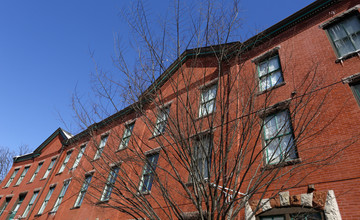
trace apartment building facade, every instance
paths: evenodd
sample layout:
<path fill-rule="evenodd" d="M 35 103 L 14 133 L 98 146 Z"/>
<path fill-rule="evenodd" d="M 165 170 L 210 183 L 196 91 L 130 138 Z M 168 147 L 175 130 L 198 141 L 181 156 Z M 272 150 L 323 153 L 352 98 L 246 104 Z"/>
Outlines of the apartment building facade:
<path fill-rule="evenodd" d="M 185 51 L 140 97 L 140 101 L 120 111 L 74 136 L 59 128 L 32 153 L 14 158 L 14 165 L 0 186 L 0 219 L 167 219 L 171 218 L 188 219 L 204 219 L 221 216 L 225 218 L 232 215 L 239 219 L 253 220 L 318 219 L 360 219 L 360 169 L 358 140 L 360 127 L 360 6 L 357 0 L 319 0 L 244 42 L 237 42 Z"/>

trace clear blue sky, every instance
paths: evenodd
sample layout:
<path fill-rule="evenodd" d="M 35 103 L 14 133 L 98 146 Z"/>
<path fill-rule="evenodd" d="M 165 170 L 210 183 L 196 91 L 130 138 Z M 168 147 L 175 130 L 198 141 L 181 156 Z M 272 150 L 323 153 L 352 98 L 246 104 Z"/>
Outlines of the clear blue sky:
<path fill-rule="evenodd" d="M 90 72 L 94 70 L 94 65 L 89 54 L 89 50 L 95 51 L 95 60 L 105 70 L 113 70 L 111 58 L 113 53 L 114 37 L 117 33 L 127 43 L 128 30 L 126 22 L 122 21 L 119 12 L 131 0 L 59 0 L 55 1 L 41 0 L 1 0 L 0 5 L 0 76 L 1 80 L 0 93 L 1 106 L 0 111 L 0 146 L 8 147 L 15 150 L 19 145 L 26 144 L 33 150 L 37 147 L 59 127 L 73 131 L 77 131 L 72 117 L 73 113 L 71 109 L 71 97 L 76 86 L 82 95 L 86 95 L 91 89 Z M 249 37 L 257 31 L 267 28 L 313 2 L 313 0 L 242 0 L 242 12 L 240 16 L 244 18 L 245 28 L 244 33 Z M 162 0 L 149 0 L 147 5 L 155 13 L 162 13 L 167 10 L 170 1 Z M 58 111 L 62 116 L 65 122 L 70 125 L 67 129 L 59 118 Z"/>

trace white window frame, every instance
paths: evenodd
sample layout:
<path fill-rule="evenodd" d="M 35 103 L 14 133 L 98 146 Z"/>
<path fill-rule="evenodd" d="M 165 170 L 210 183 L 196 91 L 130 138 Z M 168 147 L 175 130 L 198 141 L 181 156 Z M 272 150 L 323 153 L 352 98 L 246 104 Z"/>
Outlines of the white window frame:
<path fill-rule="evenodd" d="M 25 166 L 23 171 L 17 181 L 15 185 L 16 186 L 20 185 L 25 176 L 30 168 L 30 166 Z"/>
<path fill-rule="evenodd" d="M 159 158 L 160 153 L 159 151 L 155 151 L 157 152 L 150 153 L 146 155 L 146 159 L 145 164 L 143 168 L 142 174 L 139 185 L 139 192 L 143 194 L 146 193 L 150 193 L 154 180 L 154 173 L 155 173 Z"/>
<path fill-rule="evenodd" d="M 44 214 L 43 213 L 52 195 L 53 191 L 54 191 L 56 186 L 51 186 L 49 189 L 49 190 L 40 208 L 38 212 L 38 215 Z"/>
<path fill-rule="evenodd" d="M 112 167 L 108 177 L 102 194 L 100 200 L 103 201 L 108 201 L 110 198 L 112 191 L 113 188 L 116 181 L 117 176 L 119 171 L 119 167 L 117 166 L 113 166 L 115 167 Z"/>
<path fill-rule="evenodd" d="M 29 182 L 33 182 L 35 178 L 40 170 L 44 162 L 39 162 L 37 167 Z"/>
<path fill-rule="evenodd" d="M 34 204 L 37 197 L 39 193 L 39 191 L 34 191 L 34 192 L 25 210 L 24 211 L 23 216 L 22 214 L 22 218 L 27 218 L 25 217 L 29 214 L 30 210 Z"/>
<path fill-rule="evenodd" d="M 290 114 L 287 109 L 283 109 L 272 113 L 267 115 L 263 119 L 263 133 L 264 155 L 265 163 L 268 165 L 282 163 L 288 161 L 294 160 L 298 158 L 296 147 L 294 141 L 294 136 L 292 127 Z M 289 138 L 287 142 L 285 138 Z"/>
<path fill-rule="evenodd" d="M 93 160 L 99 159 L 104 149 L 104 147 L 105 147 L 109 137 L 109 134 L 104 134 L 106 135 L 102 135 L 101 138 L 99 145 L 97 148 L 97 150 Z"/>
<path fill-rule="evenodd" d="M 46 179 L 49 175 L 52 169 L 53 168 L 57 158 L 52 158 L 50 163 L 45 173 L 44 172 L 44 177 L 43 175 L 42 179 Z"/>
<path fill-rule="evenodd" d="M 85 175 L 85 179 L 81 189 L 75 202 L 74 207 L 80 207 L 84 199 L 86 193 L 91 182 L 91 181 L 93 174 L 91 173 L 92 174 Z"/>
<path fill-rule="evenodd" d="M 155 125 L 153 135 L 154 137 L 160 135 L 165 132 L 165 131 L 167 124 L 168 119 L 170 112 L 170 105 L 163 106 L 165 107 L 160 108 L 157 114 L 156 124 Z"/>
<path fill-rule="evenodd" d="M 130 140 L 135 123 L 135 121 L 127 124 L 125 124 L 125 129 L 122 137 L 121 142 L 119 146 L 119 150 L 120 150 L 124 149 L 128 147 L 128 144 Z"/>
<path fill-rule="evenodd" d="M 212 136 L 211 134 L 203 134 L 197 137 L 196 137 L 193 143 L 194 144 L 193 151 L 193 159 L 195 175 L 193 175 L 200 179 L 198 180 L 208 179 L 210 175 L 211 165 L 211 157 L 213 145 L 213 141 Z"/>
<path fill-rule="evenodd" d="M 52 210 L 50 211 L 52 212 L 56 212 L 61 204 L 62 201 L 70 184 L 71 180 L 72 179 L 67 179 L 69 180 L 65 180 L 63 186 L 57 199 Z"/>
<path fill-rule="evenodd" d="M 216 99 L 218 86 L 216 80 L 216 83 L 212 83 L 201 88 L 200 99 L 199 109 L 199 113 L 198 117 L 200 118 L 206 116 L 215 112 L 216 106 Z M 212 90 L 213 98 L 212 95 L 211 97 L 209 92 L 211 92 Z"/>
<path fill-rule="evenodd" d="M 10 186 L 14 179 L 20 169 L 21 168 L 15 168 L 11 176 L 8 181 L 4 187 L 6 188 Z"/>
<path fill-rule="evenodd" d="M 88 144 L 84 144 L 82 145 L 81 146 L 79 152 L 75 160 L 72 168 L 71 169 L 71 170 L 75 170 L 79 164 L 83 155 L 84 155 L 87 145 Z"/>
<path fill-rule="evenodd" d="M 72 152 L 72 150 L 68 150 L 70 151 L 67 151 L 66 156 L 62 164 L 62 165 L 59 170 L 58 173 L 61 173 L 65 170 L 66 166 L 70 159 Z"/>

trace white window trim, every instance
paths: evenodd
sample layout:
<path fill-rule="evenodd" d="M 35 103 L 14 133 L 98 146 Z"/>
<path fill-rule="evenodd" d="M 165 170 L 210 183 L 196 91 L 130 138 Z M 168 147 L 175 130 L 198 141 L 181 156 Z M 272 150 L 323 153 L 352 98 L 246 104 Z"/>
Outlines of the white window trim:
<path fill-rule="evenodd" d="M 109 140 L 110 134 L 110 132 L 106 132 L 99 137 L 101 137 L 100 140 L 98 147 L 97 145 L 96 148 L 97 149 L 95 154 L 93 160 L 96 160 L 100 158 L 103 153 L 104 149 L 107 144 Z M 103 147 L 100 148 L 100 145 L 102 141 L 105 137 L 106 139 L 106 140 Z"/>
<path fill-rule="evenodd" d="M 70 169 L 70 171 L 75 170 L 78 166 L 79 165 L 81 160 L 85 153 L 88 143 L 89 142 L 85 142 L 85 143 L 80 144 L 79 150 L 77 155 L 76 156 L 76 157 L 72 166 Z M 81 150 L 83 148 L 84 148 L 84 152 L 83 152 L 81 153 Z M 81 155 L 81 157 L 79 157 L 80 153 L 82 154 Z"/>
<path fill-rule="evenodd" d="M 63 173 L 61 172 L 65 171 L 66 166 L 69 162 L 74 149 L 71 149 L 67 151 L 63 162 L 62 163 L 59 169 L 58 174 Z M 66 160 L 67 158 L 67 162 Z"/>
<path fill-rule="evenodd" d="M 123 134 L 121 138 L 120 143 L 118 149 L 118 150 L 122 150 L 127 148 L 129 144 L 130 139 L 132 136 L 135 125 L 136 120 L 132 120 L 132 122 L 124 123 L 124 127 Z M 125 135 L 128 130 L 130 125 L 133 125 L 132 130 L 131 128 L 130 134 L 129 136 L 125 136 Z M 123 141 L 124 139 L 128 139 L 127 143 L 125 144 L 123 144 Z"/>
<path fill-rule="evenodd" d="M 118 166 L 113 166 L 110 171 L 104 187 L 103 191 L 101 195 L 100 201 L 105 202 L 103 201 L 108 201 L 110 199 L 112 192 L 113 189 L 115 184 L 116 184 L 116 180 L 118 176 L 118 173 L 120 169 Z M 114 183 L 109 182 L 111 181 L 112 177 L 114 177 Z M 106 195 L 109 191 L 109 195 L 108 196 Z M 116 173 L 115 170 L 115 169 L 118 169 Z M 114 173 L 114 175 L 111 174 Z"/>
<path fill-rule="evenodd" d="M 218 88 L 219 90 L 218 82 L 218 78 L 215 79 L 209 82 L 204 85 L 199 87 L 200 91 L 199 103 L 198 114 L 198 118 L 201 118 L 206 117 L 210 115 L 215 113 L 216 111 L 216 107 Z M 203 113 L 202 110 L 202 106 L 210 101 L 208 100 L 204 103 L 203 103 L 202 98 L 203 92 L 209 89 L 214 86 L 216 86 L 216 90 L 214 100 L 213 108 L 212 112 L 209 112 L 207 111 Z"/>
<path fill-rule="evenodd" d="M 35 170 L 29 181 L 29 183 L 33 182 L 38 174 L 40 170 L 44 164 L 45 160 L 41 160 L 43 161 L 39 161 Z M 37 170 L 40 165 L 41 163 L 41 168 L 40 166 L 39 170 Z"/>
<path fill-rule="evenodd" d="M 170 109 L 172 101 L 168 103 L 163 105 L 159 107 L 158 106 L 156 117 L 156 119 L 153 132 L 152 133 L 152 137 L 156 137 L 161 135 L 166 131 L 160 131 L 158 128 L 158 124 L 161 124 L 163 122 L 165 123 L 164 128 L 165 130 L 168 125 L 168 120 L 170 113 Z M 168 113 L 165 120 L 163 121 L 158 122 L 158 121 L 160 114 L 165 114 L 164 111 L 166 109 L 168 109 L 169 112 Z"/>
<path fill-rule="evenodd" d="M 28 172 L 29 172 L 31 165 L 30 163 L 29 165 L 25 165 L 24 168 L 15 184 L 15 186 L 16 186 L 20 185 L 23 180 Z M 26 173 L 24 173 L 26 169 L 27 169 Z M 22 179 L 19 178 L 23 177 L 22 178 Z"/>

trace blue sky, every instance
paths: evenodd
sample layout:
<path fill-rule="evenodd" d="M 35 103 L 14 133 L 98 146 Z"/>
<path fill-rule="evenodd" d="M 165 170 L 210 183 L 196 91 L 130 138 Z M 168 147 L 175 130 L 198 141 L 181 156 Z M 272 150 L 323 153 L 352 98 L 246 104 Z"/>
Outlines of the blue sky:
<path fill-rule="evenodd" d="M 114 36 L 119 35 L 125 44 L 130 41 L 127 37 L 129 33 L 126 23 L 119 15 L 120 9 L 129 4 L 132 0 L 77 0 L 73 1 L 67 0 L 32 0 L 1 0 L 0 5 L 0 26 L 1 30 L 0 39 L 0 98 L 2 105 L 0 109 L 0 146 L 7 147 L 15 150 L 19 145 L 26 144 L 33 150 L 37 147 L 59 127 L 63 127 L 65 130 L 78 131 L 73 119 L 73 113 L 71 109 L 71 97 L 74 92 L 75 88 L 84 96 L 91 93 L 91 85 L 90 74 L 94 69 L 94 64 L 90 57 L 90 51 L 94 52 L 94 59 L 106 72 L 114 69 L 111 59 L 114 51 Z M 240 16 L 244 18 L 244 35 L 250 36 L 258 31 L 267 28 L 313 2 L 313 0 L 257 0 L 242 0 Z M 168 10 L 170 1 L 162 0 L 147 1 L 147 5 L 154 14 L 160 14 Z M 68 126 L 66 128 L 60 119 L 59 112 Z"/>

